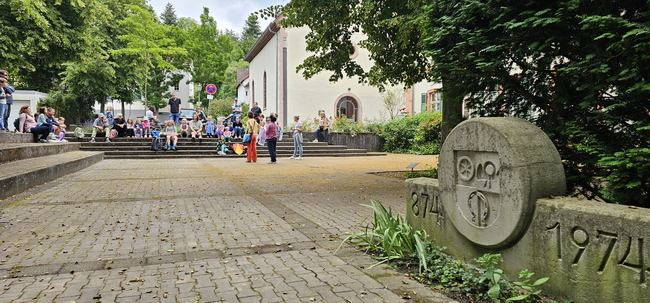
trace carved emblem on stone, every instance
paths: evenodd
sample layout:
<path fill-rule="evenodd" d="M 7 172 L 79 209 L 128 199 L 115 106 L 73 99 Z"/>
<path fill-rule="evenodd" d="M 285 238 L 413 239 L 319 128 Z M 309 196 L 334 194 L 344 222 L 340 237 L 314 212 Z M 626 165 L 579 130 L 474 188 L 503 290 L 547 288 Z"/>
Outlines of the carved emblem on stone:
<path fill-rule="evenodd" d="M 467 222 L 476 227 L 488 227 L 494 223 L 499 213 L 500 205 L 499 167 L 498 169 L 499 158 L 497 153 L 491 152 L 463 151 L 456 151 L 456 163 L 457 177 L 456 192 L 457 204 Z"/>

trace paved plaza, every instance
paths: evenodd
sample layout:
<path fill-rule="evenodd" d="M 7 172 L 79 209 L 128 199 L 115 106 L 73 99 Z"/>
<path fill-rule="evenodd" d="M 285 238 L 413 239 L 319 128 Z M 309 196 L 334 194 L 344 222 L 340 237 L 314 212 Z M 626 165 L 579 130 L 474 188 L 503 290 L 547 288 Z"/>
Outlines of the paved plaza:
<path fill-rule="evenodd" d="M 404 170 L 410 162 L 421 162 L 418 168 L 435 165 L 437 156 L 391 155 L 370 157 L 278 159 L 278 165 L 266 165 L 267 158 L 260 158 L 258 163 L 245 163 L 244 159 L 107 160 L 0 202 L 0 302 L 451 302 L 447 298 L 424 287 L 407 276 L 387 266 L 369 267 L 374 261 L 348 244 L 334 254 L 340 240 L 336 236 L 362 230 L 357 226 L 366 218 L 371 219 L 371 210 L 363 205 L 375 198 L 399 213 L 405 213 L 405 188 L 402 180 L 372 174 L 368 172 Z"/>

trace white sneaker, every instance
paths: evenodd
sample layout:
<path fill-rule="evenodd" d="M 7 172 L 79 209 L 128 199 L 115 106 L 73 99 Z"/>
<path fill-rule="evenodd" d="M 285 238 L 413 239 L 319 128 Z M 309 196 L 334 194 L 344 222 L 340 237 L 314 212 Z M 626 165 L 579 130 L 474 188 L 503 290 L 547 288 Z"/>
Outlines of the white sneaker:
<path fill-rule="evenodd" d="M 318 141 L 318 139 L 316 139 L 311 142 L 317 143 Z"/>
<path fill-rule="evenodd" d="M 95 141 L 96 143 L 95 138 L 90 138 L 92 139 L 88 142 L 91 143 L 95 143 Z"/>
<path fill-rule="evenodd" d="M 289 159 L 296 159 L 294 158 L 296 157 L 293 156 L 289 157 Z"/>
<path fill-rule="evenodd" d="M 301 160 L 301 157 L 296 157 L 298 158 L 294 158 L 297 160 Z"/>
<path fill-rule="evenodd" d="M 108 139 L 110 138 L 106 138 L 105 142 L 107 143 L 111 143 L 112 142 Z"/>

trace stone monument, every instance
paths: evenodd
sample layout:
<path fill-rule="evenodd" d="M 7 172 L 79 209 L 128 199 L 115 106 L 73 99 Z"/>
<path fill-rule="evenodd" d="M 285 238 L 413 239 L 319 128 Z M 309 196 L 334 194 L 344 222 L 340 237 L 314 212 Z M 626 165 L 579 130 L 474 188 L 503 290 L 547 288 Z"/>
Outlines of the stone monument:
<path fill-rule="evenodd" d="M 459 259 L 470 262 L 486 253 L 501 253 L 505 261 L 499 265 L 514 281 L 520 271 L 526 269 L 536 273 L 535 278 L 550 277 L 549 281 L 541 286 L 544 291 L 559 298 L 576 302 L 650 302 L 650 291 L 646 285 L 648 267 L 644 261 L 648 259 L 650 250 L 644 248 L 644 239 L 650 237 L 650 210 L 580 200 L 561 196 L 566 193 L 566 183 L 562 161 L 553 144 L 545 133 L 529 122 L 515 118 L 475 118 L 460 123 L 448 136 L 441 150 L 438 169 L 439 180 L 424 178 L 406 180 L 407 220 L 415 229 L 425 229 L 437 245 L 448 247 L 447 252 Z"/>

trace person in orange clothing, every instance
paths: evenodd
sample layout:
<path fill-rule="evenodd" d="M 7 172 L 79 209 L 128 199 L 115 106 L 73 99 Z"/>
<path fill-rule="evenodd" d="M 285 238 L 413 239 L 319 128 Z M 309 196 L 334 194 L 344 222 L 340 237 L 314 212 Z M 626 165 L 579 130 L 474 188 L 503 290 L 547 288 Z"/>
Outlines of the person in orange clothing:
<path fill-rule="evenodd" d="M 250 134 L 251 138 L 247 145 L 247 162 L 257 162 L 257 134 L 259 130 L 259 125 L 255 119 L 253 112 L 249 111 L 248 114 L 248 120 L 246 126 L 247 134 Z"/>

